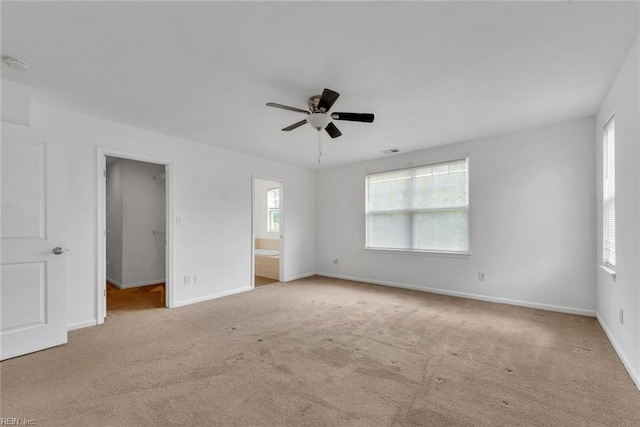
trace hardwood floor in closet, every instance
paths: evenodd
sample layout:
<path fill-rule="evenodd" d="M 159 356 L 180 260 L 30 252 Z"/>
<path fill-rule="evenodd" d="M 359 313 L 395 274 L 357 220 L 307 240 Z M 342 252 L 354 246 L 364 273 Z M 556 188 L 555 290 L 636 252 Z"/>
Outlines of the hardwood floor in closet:
<path fill-rule="evenodd" d="M 278 280 L 275 280 L 258 276 L 253 276 L 255 277 L 254 282 L 256 288 L 262 286 L 269 285 L 274 283 L 278 283 Z"/>
<path fill-rule="evenodd" d="M 107 282 L 107 317 L 112 317 L 128 313 L 134 311 L 161 308 L 165 308 L 165 283 L 159 284 L 127 289 L 120 289 Z"/>

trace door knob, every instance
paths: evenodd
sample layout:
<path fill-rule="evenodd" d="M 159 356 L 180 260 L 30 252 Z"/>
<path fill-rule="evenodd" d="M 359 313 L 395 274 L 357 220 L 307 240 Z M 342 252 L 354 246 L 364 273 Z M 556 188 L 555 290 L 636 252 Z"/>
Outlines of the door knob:
<path fill-rule="evenodd" d="M 59 247 L 55 247 L 52 251 L 54 255 L 59 255 L 65 252 L 65 250 L 63 248 Z"/>

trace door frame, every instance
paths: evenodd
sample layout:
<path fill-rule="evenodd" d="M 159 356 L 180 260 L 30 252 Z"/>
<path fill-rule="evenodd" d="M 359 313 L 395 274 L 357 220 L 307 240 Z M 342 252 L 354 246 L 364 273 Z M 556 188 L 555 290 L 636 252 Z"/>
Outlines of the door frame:
<path fill-rule="evenodd" d="M 173 166 L 171 160 L 161 157 L 105 147 L 97 147 L 97 154 L 97 269 L 96 310 L 98 324 L 103 324 L 107 313 L 106 306 L 106 172 L 106 157 L 108 156 L 163 165 L 165 166 L 165 223 L 166 229 L 165 262 L 165 306 L 172 309 L 175 305 L 174 298 L 174 284 L 173 229 L 172 221 L 174 208 L 174 193 Z"/>
<path fill-rule="evenodd" d="M 279 252 L 279 281 L 284 283 L 284 244 L 286 224 L 285 213 L 285 196 L 284 183 L 281 178 L 260 174 L 252 173 L 251 180 L 251 288 L 255 290 L 255 240 L 256 236 L 255 223 L 256 208 L 255 203 L 255 184 L 256 180 L 269 181 L 278 182 L 280 191 L 280 218 L 281 222 L 280 227 Z"/>

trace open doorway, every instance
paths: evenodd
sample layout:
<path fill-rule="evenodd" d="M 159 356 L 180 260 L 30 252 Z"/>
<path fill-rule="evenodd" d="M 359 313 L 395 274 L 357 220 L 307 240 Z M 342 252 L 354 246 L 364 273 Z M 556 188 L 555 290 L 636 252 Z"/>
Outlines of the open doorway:
<path fill-rule="evenodd" d="M 165 165 L 107 156 L 106 161 L 106 276 L 107 298 L 107 317 L 134 311 L 165 306 L 166 220 L 165 203 Z"/>
<path fill-rule="evenodd" d="M 253 255 L 252 259 L 253 283 L 254 288 L 279 282 L 282 278 L 282 240 L 284 224 L 283 205 L 283 187 L 281 182 L 275 179 L 254 176 L 253 187 L 253 234 L 252 243 Z"/>
<path fill-rule="evenodd" d="M 143 158 L 120 157 L 117 153 L 101 153 L 98 158 L 104 164 L 102 184 L 99 188 L 99 209 L 104 235 L 100 242 L 100 282 L 101 288 L 98 307 L 100 324 L 107 317 L 112 317 L 135 311 L 170 306 L 168 298 L 170 292 L 168 253 L 168 210 L 169 206 L 167 189 L 168 163 L 156 163 Z"/>

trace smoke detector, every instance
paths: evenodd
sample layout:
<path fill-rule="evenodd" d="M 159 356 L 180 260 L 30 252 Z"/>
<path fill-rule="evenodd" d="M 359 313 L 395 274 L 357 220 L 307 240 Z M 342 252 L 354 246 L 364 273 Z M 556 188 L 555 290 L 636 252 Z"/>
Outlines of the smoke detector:
<path fill-rule="evenodd" d="M 30 68 L 30 64 L 25 61 L 10 56 L 6 56 L 2 55 L 2 63 L 8 68 L 9 68 L 24 72 L 28 71 Z"/>

